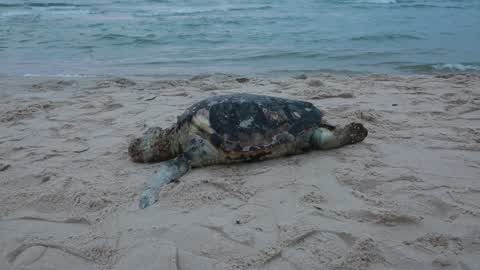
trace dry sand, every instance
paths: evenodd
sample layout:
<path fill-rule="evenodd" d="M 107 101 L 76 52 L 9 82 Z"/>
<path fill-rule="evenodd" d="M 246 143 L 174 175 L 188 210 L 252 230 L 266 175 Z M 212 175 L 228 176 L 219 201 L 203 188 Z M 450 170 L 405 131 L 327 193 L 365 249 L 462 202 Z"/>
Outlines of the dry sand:
<path fill-rule="evenodd" d="M 199 76 L 185 80 L 166 80 L 157 78 L 103 79 L 4 78 L 0 82 L 0 269 L 126 269 L 392 269 L 480 269 L 480 75 L 407 76 L 318 74 L 293 78 L 243 78 L 227 75 Z M 364 123 L 371 133 L 363 143 L 331 151 L 320 151 L 256 163 L 195 169 L 175 183 L 165 187 L 157 204 L 145 210 L 138 209 L 138 198 L 146 180 L 155 172 L 158 164 L 136 164 L 128 160 L 127 141 L 151 126 L 169 126 L 188 105 L 208 96 L 239 92 L 258 93 L 310 101 L 323 110 L 331 123 L 342 124 L 357 120 Z"/>

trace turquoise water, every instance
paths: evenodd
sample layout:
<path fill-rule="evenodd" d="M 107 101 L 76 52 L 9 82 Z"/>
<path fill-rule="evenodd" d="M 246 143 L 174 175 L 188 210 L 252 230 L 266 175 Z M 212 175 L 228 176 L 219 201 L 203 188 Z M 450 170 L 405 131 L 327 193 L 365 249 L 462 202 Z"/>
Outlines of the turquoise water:
<path fill-rule="evenodd" d="M 0 4 L 0 75 L 63 75 L 67 76 L 86 75 L 158 75 L 224 72 L 249 74 L 275 72 L 336 70 L 341 71 L 411 73 L 423 73 L 459 71 L 480 71 L 480 0 L 474 0 L 236 0 L 189 0 L 38 0 L 34 1 L 2 0 Z"/>

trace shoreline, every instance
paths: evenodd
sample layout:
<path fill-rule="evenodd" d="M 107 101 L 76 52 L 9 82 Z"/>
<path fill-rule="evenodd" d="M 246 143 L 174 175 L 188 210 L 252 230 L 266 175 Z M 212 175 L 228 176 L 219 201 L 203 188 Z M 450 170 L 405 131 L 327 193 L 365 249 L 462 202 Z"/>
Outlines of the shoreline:
<path fill-rule="evenodd" d="M 199 76 L 206 77 L 222 76 L 239 77 L 251 77 L 268 79 L 271 78 L 283 78 L 294 77 L 302 75 L 313 77 L 323 75 L 321 74 L 362 76 L 375 75 L 410 76 L 467 75 L 467 74 L 476 75 L 480 74 L 480 68 L 471 69 L 467 68 L 463 69 L 459 68 L 455 68 L 455 66 L 464 66 L 461 64 L 418 64 L 409 67 L 417 67 L 439 65 L 453 66 L 450 68 L 436 70 L 434 69 L 426 70 L 421 69 L 417 70 L 400 69 L 380 71 L 378 70 L 358 70 L 336 69 L 294 70 L 278 70 L 264 71 L 242 72 L 198 72 L 176 73 L 121 73 L 115 73 L 96 74 L 74 73 L 38 74 L 34 73 L 18 74 L 5 74 L 0 73 L 0 79 L 42 78 L 101 79 L 121 78 L 156 79 L 188 79 Z"/>
<path fill-rule="evenodd" d="M 428 269 L 464 267 L 475 268 L 480 236 L 479 160 L 480 126 L 480 73 L 415 75 L 309 73 L 276 77 L 213 74 L 182 78 L 118 76 L 96 78 L 2 77 L 0 99 L 0 269 L 41 269 L 46 267 L 77 269 L 143 269 L 163 266 L 167 269 Z M 221 165 L 192 170 L 177 183 L 168 185 L 162 190 L 159 202 L 146 210 L 138 210 L 137 200 L 145 181 L 158 169 L 158 164 L 135 164 L 128 159 L 127 150 L 128 140 L 151 126 L 169 126 L 190 105 L 208 96 L 242 92 L 263 94 L 309 101 L 324 111 L 329 122 L 340 125 L 353 121 L 364 122 L 370 133 L 363 143 L 329 151 L 314 151 L 304 154 L 260 162 L 225 166 Z"/>

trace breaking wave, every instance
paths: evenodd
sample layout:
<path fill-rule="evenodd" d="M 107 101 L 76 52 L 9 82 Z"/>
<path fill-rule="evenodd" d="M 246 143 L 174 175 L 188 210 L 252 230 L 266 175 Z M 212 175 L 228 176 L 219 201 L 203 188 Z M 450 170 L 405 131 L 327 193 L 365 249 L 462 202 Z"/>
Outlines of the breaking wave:
<path fill-rule="evenodd" d="M 455 64 L 449 63 L 438 63 L 436 64 L 432 64 L 410 65 L 404 65 L 399 67 L 399 69 L 404 71 L 418 73 L 424 73 L 447 72 L 480 72 L 480 63 L 459 63 Z"/>

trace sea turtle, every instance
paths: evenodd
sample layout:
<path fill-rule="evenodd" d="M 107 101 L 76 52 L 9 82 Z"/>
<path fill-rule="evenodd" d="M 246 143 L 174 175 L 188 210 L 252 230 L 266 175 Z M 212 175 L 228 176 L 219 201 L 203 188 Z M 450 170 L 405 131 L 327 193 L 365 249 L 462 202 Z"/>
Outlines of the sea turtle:
<path fill-rule="evenodd" d="M 177 123 L 168 129 L 157 127 L 149 128 L 142 137 L 132 140 L 127 151 L 134 162 L 151 162 L 164 161 L 156 174 L 148 184 L 146 190 L 142 193 L 139 204 L 140 208 L 148 207 L 157 201 L 160 188 L 164 185 L 184 175 L 190 168 L 218 164 L 224 164 L 267 159 L 282 156 L 296 154 L 315 149 L 330 149 L 360 142 L 367 136 L 368 132 L 361 123 L 350 123 L 344 127 L 336 127 L 328 124 L 322 119 L 323 113 L 312 104 L 308 102 L 261 95 L 245 94 L 235 94 L 210 97 L 191 106 L 177 119 Z"/>

